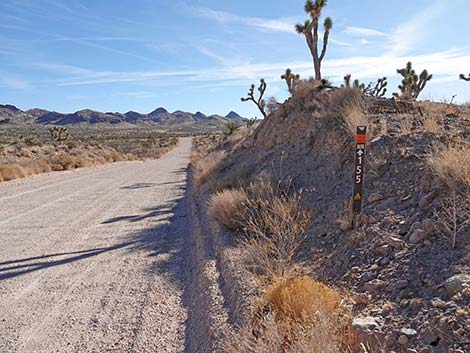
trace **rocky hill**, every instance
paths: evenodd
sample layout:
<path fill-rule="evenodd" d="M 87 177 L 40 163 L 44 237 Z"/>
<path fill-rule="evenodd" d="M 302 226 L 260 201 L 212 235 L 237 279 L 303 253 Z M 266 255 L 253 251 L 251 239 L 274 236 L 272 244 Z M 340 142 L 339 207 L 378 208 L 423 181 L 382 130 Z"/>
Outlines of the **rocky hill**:
<path fill-rule="evenodd" d="M 87 109 L 67 114 L 39 109 L 32 109 L 23 111 L 12 105 L 0 105 L 0 125 L 22 125 L 29 124 L 71 126 L 84 127 L 146 128 L 152 128 L 171 131 L 210 131 L 221 130 L 225 128 L 225 124 L 230 121 L 241 122 L 242 117 L 233 111 L 225 116 L 215 115 L 208 116 L 200 112 L 194 114 L 178 110 L 172 113 L 161 107 L 147 114 L 143 114 L 132 111 L 126 113 L 110 112 L 105 113 Z"/>
<path fill-rule="evenodd" d="M 258 180 L 268 175 L 281 185 L 289 185 L 289 194 L 298 195 L 302 189 L 302 205 L 314 215 L 305 239 L 296 254 L 289 275 L 305 274 L 338 290 L 347 301 L 351 300 L 352 326 L 355 337 L 378 352 L 469 352 L 470 328 L 470 151 L 470 110 L 468 105 L 445 104 L 426 102 L 404 104 L 399 101 L 366 97 L 351 89 L 335 89 L 320 91 L 310 87 L 303 87 L 260 124 L 255 131 L 225 138 L 208 157 L 195 165 L 207 169 L 210 161 L 220 161 L 200 181 L 205 199 L 220 201 L 231 196 L 229 205 L 233 205 L 235 196 L 240 195 L 240 214 L 246 212 L 251 223 L 239 225 L 240 229 L 252 226 L 261 205 L 268 209 L 271 203 L 255 202 L 255 208 L 250 209 L 244 195 L 255 197 L 261 185 Z M 365 176 L 362 214 L 356 219 L 351 212 L 355 148 L 355 129 L 356 125 L 367 125 L 369 129 L 366 149 Z M 258 246 L 255 257 L 246 257 L 245 266 L 259 280 L 263 247 Z M 234 294 L 239 303 L 249 302 L 254 290 L 250 289 L 241 295 Z M 229 259 L 236 268 L 233 273 L 243 273 L 243 260 Z M 253 242 L 241 242 L 240 253 L 247 254 Z M 280 200 L 290 200 L 282 188 Z M 261 285 L 260 293 L 272 293 Z M 260 341 L 249 334 L 247 339 Z M 253 303 L 258 303 L 260 299 L 254 296 Z M 215 243 L 221 235 L 214 234 Z M 220 263 L 230 263 L 221 257 Z M 246 272 L 241 278 L 250 277 Z"/>

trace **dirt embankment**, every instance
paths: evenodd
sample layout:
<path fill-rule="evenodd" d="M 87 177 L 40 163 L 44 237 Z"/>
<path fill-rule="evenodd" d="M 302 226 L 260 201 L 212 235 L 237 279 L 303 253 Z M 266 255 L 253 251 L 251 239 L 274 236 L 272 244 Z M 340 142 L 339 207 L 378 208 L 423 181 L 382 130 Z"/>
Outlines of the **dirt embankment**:
<path fill-rule="evenodd" d="M 401 105 L 388 101 L 356 101 L 340 90 L 321 93 L 307 90 L 294 95 L 251 134 L 242 129 L 236 134 L 220 140 L 210 158 L 213 164 L 199 187 L 199 205 L 203 209 L 209 196 L 219 189 L 245 187 L 258 176 L 267 173 L 281 180 L 291 178 L 293 190 L 304 189 L 303 204 L 315 212 L 314 221 L 309 230 L 307 239 L 295 259 L 298 271 L 329 284 L 352 299 L 354 316 L 359 318 L 356 327 L 364 337 L 372 337 L 389 350 L 416 352 L 464 352 L 469 348 L 470 254 L 468 189 L 470 118 L 468 107 L 425 102 L 414 105 Z M 223 274 L 225 264 L 235 264 L 227 274 L 228 298 L 244 313 L 234 317 L 234 322 L 241 323 L 248 321 L 260 288 L 248 280 L 255 279 L 236 259 L 239 248 L 232 233 L 209 222 L 214 244 L 223 260 L 220 266 Z M 366 161 L 365 191 L 363 212 L 357 229 L 351 229 L 350 205 L 354 164 L 354 126 L 365 122 L 369 127 Z M 446 157 L 453 162 L 446 164 Z"/>

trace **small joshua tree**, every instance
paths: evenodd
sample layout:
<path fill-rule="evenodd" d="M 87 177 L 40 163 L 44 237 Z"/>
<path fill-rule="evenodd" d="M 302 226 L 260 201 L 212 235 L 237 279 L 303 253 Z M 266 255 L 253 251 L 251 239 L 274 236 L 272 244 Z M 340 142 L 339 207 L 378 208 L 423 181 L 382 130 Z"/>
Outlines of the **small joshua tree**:
<path fill-rule="evenodd" d="M 388 85 L 387 78 L 385 77 L 378 79 L 376 83 L 370 82 L 367 86 L 363 83 L 362 83 L 356 78 L 351 85 L 351 75 L 349 74 L 344 77 L 344 83 L 340 86 L 343 88 L 350 88 L 359 89 L 363 93 L 368 96 L 373 97 L 382 97 L 386 94 L 387 90 L 386 86 Z"/>
<path fill-rule="evenodd" d="M 69 137 L 68 129 L 64 127 L 60 127 L 54 126 L 50 128 L 49 127 L 49 131 L 52 139 L 57 142 L 64 141 Z"/>
<path fill-rule="evenodd" d="M 398 86 L 401 91 L 401 95 L 397 93 L 393 93 L 394 97 L 403 99 L 408 100 L 416 100 L 424 88 L 428 81 L 432 80 L 432 75 L 428 74 L 427 70 L 423 70 L 419 76 L 419 78 L 415 71 L 412 67 L 412 63 L 408 62 L 405 68 L 396 70 L 403 77 L 402 84 Z"/>
<path fill-rule="evenodd" d="M 355 79 L 351 86 L 351 74 L 348 74 L 344 76 L 344 83 L 340 86 L 343 88 L 349 88 L 358 89 L 364 92 L 366 88 L 365 84 L 361 83 L 360 82 L 358 79 Z"/>
<path fill-rule="evenodd" d="M 232 135 L 236 130 L 240 128 L 241 127 L 233 122 L 229 122 L 225 124 L 226 128 L 226 135 Z"/>
<path fill-rule="evenodd" d="M 470 81 L 470 74 L 467 76 L 463 75 L 465 74 L 460 74 L 459 78 L 466 81 Z"/>
<path fill-rule="evenodd" d="M 296 74 L 295 74 L 288 68 L 285 73 L 281 77 L 281 79 L 285 80 L 288 87 L 288 90 L 292 95 L 294 91 L 300 78 L 300 75 Z"/>
<path fill-rule="evenodd" d="M 386 88 L 388 84 L 386 76 L 382 78 L 378 79 L 374 87 L 373 85 L 372 87 L 373 83 L 369 83 L 369 84 L 365 89 L 365 94 L 372 97 L 384 97 L 387 91 L 387 88 Z"/>
<path fill-rule="evenodd" d="M 267 87 L 267 85 L 264 79 L 260 79 L 260 85 L 258 88 L 259 93 L 259 97 L 256 99 L 254 96 L 255 86 L 253 83 L 250 87 L 247 97 L 241 99 L 242 102 L 251 101 L 256 105 L 262 114 L 264 118 L 267 118 L 267 114 L 265 111 L 266 102 L 263 98 L 264 95 Z"/>
<path fill-rule="evenodd" d="M 245 124 L 247 128 L 250 128 L 254 126 L 254 125 L 257 121 L 258 120 L 257 117 L 253 117 L 255 118 L 245 118 L 242 120 Z"/>
<path fill-rule="evenodd" d="M 310 50 L 313 60 L 315 76 L 315 81 L 321 81 L 321 65 L 326 53 L 330 31 L 333 25 L 333 20 L 329 17 L 327 17 L 324 22 L 324 28 L 323 43 L 321 52 L 319 54 L 319 35 L 318 31 L 319 27 L 319 20 L 323 9 L 327 3 L 327 0 L 307 0 L 304 8 L 306 13 L 310 15 L 311 20 L 306 20 L 304 24 L 298 24 L 295 26 L 296 32 L 305 36 L 307 44 Z"/>

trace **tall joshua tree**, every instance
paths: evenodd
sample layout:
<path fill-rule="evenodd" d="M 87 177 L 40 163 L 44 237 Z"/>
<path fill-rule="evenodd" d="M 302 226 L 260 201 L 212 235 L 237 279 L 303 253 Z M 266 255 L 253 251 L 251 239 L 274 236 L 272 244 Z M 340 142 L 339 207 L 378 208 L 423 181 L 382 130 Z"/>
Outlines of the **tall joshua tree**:
<path fill-rule="evenodd" d="M 281 77 L 281 79 L 285 80 L 288 87 L 288 90 L 292 95 L 300 78 L 300 75 L 298 74 L 294 74 L 291 69 L 287 68 L 285 74 L 284 73 Z"/>
<path fill-rule="evenodd" d="M 459 78 L 466 81 L 470 81 L 470 74 L 467 76 L 463 75 L 465 74 L 460 74 Z"/>
<path fill-rule="evenodd" d="M 264 118 L 267 118 L 267 114 L 265 110 L 266 104 L 265 100 L 263 98 L 264 95 L 267 87 L 267 85 L 264 79 L 260 79 L 260 84 L 258 88 L 259 93 L 259 97 L 255 99 L 255 85 L 253 84 L 251 85 L 246 98 L 241 98 L 241 102 L 251 101 L 256 105 L 262 114 Z"/>
<path fill-rule="evenodd" d="M 321 64 L 326 54 L 330 30 L 332 29 L 333 23 L 332 18 L 327 17 L 324 22 L 324 28 L 322 48 L 321 52 L 319 52 L 319 22 L 323 8 L 327 5 L 327 0 L 307 0 L 304 8 L 306 13 L 310 15 L 311 20 L 306 20 L 304 24 L 298 24 L 295 26 L 296 32 L 305 36 L 307 44 L 310 50 L 313 60 L 315 76 L 315 81 L 321 81 Z"/>
<path fill-rule="evenodd" d="M 397 98 L 409 100 L 416 100 L 424 88 L 427 82 L 431 80 L 433 76 L 429 74 L 427 70 L 423 70 L 419 76 L 417 75 L 415 71 L 412 67 L 412 63 L 408 62 L 405 68 L 396 70 L 403 77 L 402 84 L 398 86 L 401 91 L 401 95 L 396 93 L 392 94 Z"/>

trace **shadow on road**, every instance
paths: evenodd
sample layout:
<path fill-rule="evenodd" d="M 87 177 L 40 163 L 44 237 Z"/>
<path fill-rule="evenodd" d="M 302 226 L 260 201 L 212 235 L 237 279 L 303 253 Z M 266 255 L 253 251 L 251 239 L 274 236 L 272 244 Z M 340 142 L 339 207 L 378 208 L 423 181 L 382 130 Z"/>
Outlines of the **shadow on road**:
<path fill-rule="evenodd" d="M 111 246 L 84 250 L 74 250 L 35 256 L 25 258 L 9 260 L 0 263 L 0 281 L 9 279 L 29 273 L 84 260 L 105 253 L 125 249 L 130 252 L 145 251 L 155 260 L 148 270 L 169 277 L 174 283 L 183 285 L 181 281 L 182 272 L 181 266 L 183 259 L 181 253 L 184 247 L 184 243 L 187 232 L 186 221 L 186 208 L 184 192 L 178 192 L 179 197 L 154 207 L 144 208 L 142 214 L 130 215 L 125 215 L 107 220 L 101 224 L 109 224 L 117 222 L 136 222 L 151 218 L 158 217 L 158 223 L 153 227 L 134 233 L 121 236 L 122 241 Z M 174 184 L 172 188 L 184 191 L 186 180 Z M 56 257 L 64 257 L 59 259 Z"/>

